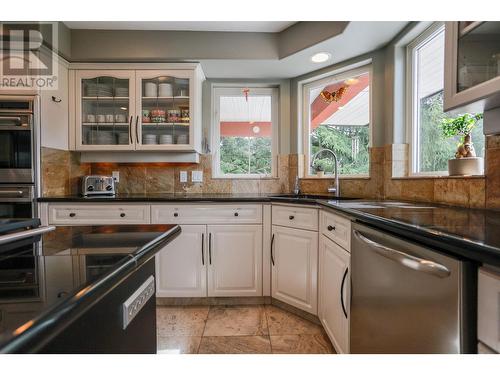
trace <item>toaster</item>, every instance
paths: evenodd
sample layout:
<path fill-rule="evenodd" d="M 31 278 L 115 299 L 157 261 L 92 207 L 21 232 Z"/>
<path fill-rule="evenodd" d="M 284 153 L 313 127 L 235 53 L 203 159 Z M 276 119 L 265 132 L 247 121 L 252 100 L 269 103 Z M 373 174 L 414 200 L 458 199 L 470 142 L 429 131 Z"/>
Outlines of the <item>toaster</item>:
<path fill-rule="evenodd" d="M 81 187 L 83 196 L 106 195 L 114 196 L 116 192 L 115 187 L 115 182 L 114 178 L 110 176 L 94 175 L 91 175 L 82 177 L 82 185 Z"/>

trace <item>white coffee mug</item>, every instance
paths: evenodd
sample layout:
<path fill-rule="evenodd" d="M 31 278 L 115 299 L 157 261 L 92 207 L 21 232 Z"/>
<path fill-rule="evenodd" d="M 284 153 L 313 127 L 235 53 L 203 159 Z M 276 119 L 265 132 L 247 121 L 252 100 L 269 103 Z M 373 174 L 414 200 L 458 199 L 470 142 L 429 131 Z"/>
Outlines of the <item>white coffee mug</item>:
<path fill-rule="evenodd" d="M 106 122 L 106 116 L 102 114 L 98 114 L 100 115 L 97 115 L 97 121 L 98 123 L 102 123 Z"/>
<path fill-rule="evenodd" d="M 106 117 L 106 122 L 110 123 L 114 122 L 114 115 L 112 114 L 107 114 Z"/>
<path fill-rule="evenodd" d="M 96 116 L 93 114 L 87 114 L 87 122 L 91 123 L 95 123 L 96 121 Z"/>
<path fill-rule="evenodd" d="M 125 115 L 121 114 L 116 114 L 115 117 L 115 121 L 119 123 L 123 123 L 126 122 L 126 118 Z"/>

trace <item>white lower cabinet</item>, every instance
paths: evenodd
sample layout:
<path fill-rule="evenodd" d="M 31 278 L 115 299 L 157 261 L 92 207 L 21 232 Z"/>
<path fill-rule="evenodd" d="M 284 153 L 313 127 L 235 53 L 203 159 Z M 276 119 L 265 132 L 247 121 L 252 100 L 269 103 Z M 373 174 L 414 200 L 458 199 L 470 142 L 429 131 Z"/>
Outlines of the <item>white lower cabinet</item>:
<path fill-rule="evenodd" d="M 333 345 L 338 353 L 349 353 L 349 314 L 350 276 L 349 272 L 350 260 L 350 253 L 325 236 L 321 237 L 319 249 L 319 307 L 318 316 Z"/>
<path fill-rule="evenodd" d="M 262 296 L 262 225 L 208 225 L 208 296 Z"/>
<path fill-rule="evenodd" d="M 271 263 L 272 261 L 272 297 L 296 307 L 312 314 L 317 314 L 317 276 L 318 254 L 318 233 L 311 231 L 273 225 L 272 234 Z"/>
<path fill-rule="evenodd" d="M 206 253 L 206 225 L 183 225 L 181 234 L 156 255 L 156 267 L 157 289 L 156 293 L 158 297 L 207 297 L 206 274 L 206 264 L 208 257 Z"/>
<path fill-rule="evenodd" d="M 157 297 L 197 297 L 262 296 L 262 225 L 183 225 L 181 234 L 156 255 Z"/>

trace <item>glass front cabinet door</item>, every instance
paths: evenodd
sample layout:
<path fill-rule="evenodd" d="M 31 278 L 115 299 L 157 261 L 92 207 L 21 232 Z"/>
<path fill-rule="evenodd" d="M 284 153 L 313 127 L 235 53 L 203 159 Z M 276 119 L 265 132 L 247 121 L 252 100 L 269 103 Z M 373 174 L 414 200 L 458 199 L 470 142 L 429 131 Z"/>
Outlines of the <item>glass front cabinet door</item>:
<path fill-rule="evenodd" d="M 145 71 L 136 71 L 136 90 L 137 94 L 136 109 L 136 117 L 134 121 L 137 149 L 148 150 L 159 150 L 166 149 L 184 151 L 193 149 L 194 137 L 192 115 L 194 111 L 192 97 L 194 77 L 192 71 Z"/>
<path fill-rule="evenodd" d="M 76 106 L 75 149 L 83 151 L 107 151 L 128 150 L 188 152 L 193 151 L 201 152 L 201 86 L 204 78 L 200 66 L 194 66 L 188 69 L 153 70 L 76 70 Z"/>
<path fill-rule="evenodd" d="M 444 103 L 445 111 L 470 105 L 463 110 L 474 111 L 479 111 L 500 105 L 500 22 L 478 21 L 463 21 L 459 22 L 446 22 L 445 30 L 446 36 L 445 61 L 445 90 Z"/>
<path fill-rule="evenodd" d="M 76 71 L 76 135 L 76 148 L 80 150 L 131 150 L 135 149 L 132 124 L 135 111 L 135 76 L 134 71 L 99 71 Z"/>

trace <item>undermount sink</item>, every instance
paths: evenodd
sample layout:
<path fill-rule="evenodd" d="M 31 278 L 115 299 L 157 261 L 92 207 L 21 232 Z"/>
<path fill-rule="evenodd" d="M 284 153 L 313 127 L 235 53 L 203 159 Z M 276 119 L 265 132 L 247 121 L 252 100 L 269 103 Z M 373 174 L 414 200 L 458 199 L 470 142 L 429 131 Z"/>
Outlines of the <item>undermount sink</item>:
<path fill-rule="evenodd" d="M 278 195 L 270 196 L 270 198 L 275 199 L 293 199 L 302 200 L 300 199 L 309 200 L 321 199 L 330 200 L 353 200 L 358 199 L 360 198 L 347 197 L 343 196 L 337 197 L 333 195 L 325 195 L 305 194 L 282 194 Z"/>

